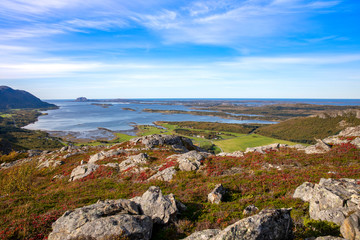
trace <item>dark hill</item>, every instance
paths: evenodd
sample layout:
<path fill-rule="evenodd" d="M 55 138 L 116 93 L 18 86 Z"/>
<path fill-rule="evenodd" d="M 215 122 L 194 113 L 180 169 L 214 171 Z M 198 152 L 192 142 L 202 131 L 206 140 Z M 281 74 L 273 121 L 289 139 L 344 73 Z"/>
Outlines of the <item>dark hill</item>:
<path fill-rule="evenodd" d="M 21 90 L 15 90 L 9 87 L 5 86 L 0 86 L 0 109 L 29 108 L 52 108 L 56 107 L 56 105 L 47 103 L 42 101 L 38 98 L 31 94 L 25 91 Z"/>

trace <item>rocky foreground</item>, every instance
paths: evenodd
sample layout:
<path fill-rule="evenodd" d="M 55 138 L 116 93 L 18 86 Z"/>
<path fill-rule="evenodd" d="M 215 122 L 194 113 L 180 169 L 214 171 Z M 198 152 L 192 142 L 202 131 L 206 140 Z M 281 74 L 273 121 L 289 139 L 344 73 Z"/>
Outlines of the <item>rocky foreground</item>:
<path fill-rule="evenodd" d="M 340 227 L 342 236 L 346 239 L 360 239 L 360 178 L 360 153 L 360 127 L 345 129 L 338 135 L 321 140 L 315 145 L 310 146 L 274 144 L 248 149 L 244 152 L 222 153 L 216 156 L 201 150 L 185 137 L 165 135 L 153 135 L 133 139 L 128 142 L 112 146 L 82 147 L 69 146 L 53 152 L 30 151 L 28 158 L 9 163 L 5 163 L 0 166 L 1 171 L 9 175 L 13 170 L 33 163 L 40 180 L 50 178 L 49 182 L 40 182 L 24 191 L 19 188 L 12 188 L 6 183 L 0 199 L 5 204 L 13 204 L 14 194 L 35 196 L 31 191 L 43 191 L 40 195 L 44 196 L 49 192 L 54 192 L 65 199 L 48 197 L 47 204 L 53 206 L 64 200 L 73 207 L 63 207 L 62 216 L 51 222 L 52 228 L 45 231 L 49 239 L 179 239 L 179 235 L 188 240 L 203 239 L 298 239 L 298 228 L 304 227 L 297 216 L 303 214 L 305 205 L 302 201 L 309 202 L 309 209 L 305 215 L 311 219 L 332 222 Z M 125 198 L 111 198 L 116 200 L 100 200 L 96 203 L 79 206 L 75 199 L 71 199 L 60 193 L 74 194 L 79 191 L 78 197 L 82 197 L 81 190 L 96 186 L 85 194 L 103 197 L 94 190 L 108 185 L 105 196 L 116 196 L 114 186 L 120 185 L 124 187 L 117 195 L 132 196 Z M 165 238 L 158 234 L 167 229 L 177 232 L 176 238 L 169 233 Z M 343 239 L 336 235 L 319 237 L 315 239 Z M 5 240 L 12 228 L 11 224 L 1 235 Z M 13 231 L 14 236 L 26 236 L 20 232 Z M 8 215 L 0 224 L 7 224 Z M 319 232 L 311 236 L 322 236 Z M 40 197 L 37 202 L 44 201 Z M 163 194 L 164 188 L 168 194 Z M 132 194 L 125 194 L 128 190 Z"/>

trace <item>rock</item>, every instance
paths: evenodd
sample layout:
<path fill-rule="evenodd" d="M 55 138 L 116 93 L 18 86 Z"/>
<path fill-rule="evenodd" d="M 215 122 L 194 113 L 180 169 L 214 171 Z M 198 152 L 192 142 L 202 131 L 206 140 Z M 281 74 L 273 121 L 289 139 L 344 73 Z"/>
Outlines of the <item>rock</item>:
<path fill-rule="evenodd" d="M 350 142 L 347 140 L 342 140 L 337 136 L 330 136 L 332 137 L 328 137 L 324 139 L 323 140 L 324 143 L 332 145 L 339 145 L 344 144 Z"/>
<path fill-rule="evenodd" d="M 313 239 L 318 240 L 347 240 L 345 238 L 330 236 L 325 236 L 323 237 L 319 237 L 315 239 L 315 238 Z"/>
<path fill-rule="evenodd" d="M 357 148 L 360 148 L 360 137 L 355 138 L 352 142 L 351 140 L 351 144 L 355 145 Z"/>
<path fill-rule="evenodd" d="M 159 224 L 166 224 L 174 220 L 175 220 L 177 214 L 179 210 L 175 199 L 172 193 L 166 196 L 163 195 L 159 187 L 152 186 L 139 198 L 131 199 L 140 205 L 142 210 L 144 214 L 152 218 L 154 223 Z"/>
<path fill-rule="evenodd" d="M 114 149 L 112 150 L 106 151 L 102 151 L 91 156 L 90 157 L 88 162 L 90 163 L 94 163 L 100 160 L 102 160 L 109 157 L 113 157 L 125 152 L 124 150 L 120 150 Z"/>
<path fill-rule="evenodd" d="M 230 239 L 255 240 L 287 240 L 292 239 L 292 220 L 290 214 L 291 209 L 277 209 L 273 210 L 262 210 L 259 214 L 249 217 L 243 219 L 229 226 L 223 230 L 217 235 L 210 240 L 226 240 Z"/>
<path fill-rule="evenodd" d="M 49 240 L 91 239 L 99 239 L 103 240 L 108 239 L 117 239 L 121 237 L 126 237 L 130 239 L 150 239 L 153 225 L 151 218 L 140 214 L 140 210 L 137 204 L 129 200 L 119 199 L 121 200 L 111 200 L 101 201 L 97 203 L 70 211 L 65 212 L 52 226 L 53 231 L 49 235 Z"/>
<path fill-rule="evenodd" d="M 64 164 L 65 162 L 58 160 L 51 159 L 47 159 L 43 161 L 39 161 L 39 163 L 37 167 L 38 168 L 40 169 L 45 168 L 55 168 L 59 166 Z"/>
<path fill-rule="evenodd" d="M 294 145 L 290 145 L 286 147 L 289 148 L 293 148 L 298 150 L 302 150 L 306 147 L 304 145 L 300 144 L 296 144 Z"/>
<path fill-rule="evenodd" d="M 217 184 L 211 193 L 208 194 L 208 200 L 209 202 L 219 204 L 223 199 L 224 194 L 226 193 L 226 189 L 221 185 L 223 184 Z"/>
<path fill-rule="evenodd" d="M 257 152 L 263 154 L 267 151 L 272 151 L 270 150 L 276 151 L 281 147 L 287 147 L 287 145 L 285 144 L 273 143 L 273 144 L 262 146 L 250 148 L 247 148 L 245 151 L 245 153 L 252 152 Z"/>
<path fill-rule="evenodd" d="M 198 170 L 201 164 L 201 161 L 205 158 L 204 155 L 196 151 L 192 151 L 179 155 L 174 155 L 169 157 L 177 157 L 177 160 L 179 164 L 179 169 L 182 171 L 191 171 Z"/>
<path fill-rule="evenodd" d="M 253 205 L 250 205 L 246 207 L 243 211 L 243 215 L 247 216 L 255 214 L 259 209 L 257 207 Z"/>
<path fill-rule="evenodd" d="M 359 209 L 360 195 L 360 186 L 358 183 L 360 179 L 347 179 L 345 178 L 337 180 L 329 178 L 331 179 L 321 179 L 319 184 L 304 183 L 296 189 L 293 197 L 302 199 L 310 203 L 309 212 L 311 218 L 317 220 L 324 220 L 332 222 L 341 226 L 342 223 L 349 214 Z"/>
<path fill-rule="evenodd" d="M 232 153 L 229 153 L 224 152 L 217 154 L 217 156 L 221 156 L 234 157 L 243 157 L 244 155 L 244 153 L 240 151 L 236 151 Z"/>
<path fill-rule="evenodd" d="M 119 164 L 120 171 L 123 171 L 128 169 L 132 167 L 136 167 L 136 166 L 144 164 L 148 164 L 148 157 L 146 154 L 142 153 L 141 153 L 137 155 L 130 156 L 125 160 Z"/>
<path fill-rule="evenodd" d="M 339 133 L 338 136 L 349 137 L 360 136 L 360 124 L 359 126 L 353 127 L 349 127 Z"/>
<path fill-rule="evenodd" d="M 70 177 L 69 182 L 72 181 L 83 178 L 89 175 L 96 170 L 99 166 L 99 165 L 89 163 L 87 164 L 79 165 L 79 166 L 72 170 Z"/>
<path fill-rule="evenodd" d="M 156 146 L 167 145 L 171 145 L 173 149 L 181 152 L 185 152 L 198 149 L 192 142 L 189 138 L 173 135 L 169 135 L 153 134 L 155 135 L 150 135 L 138 138 L 131 139 L 130 142 L 134 144 L 136 144 L 140 143 L 144 145 L 148 148 L 153 148 Z"/>
<path fill-rule="evenodd" d="M 147 181 L 157 180 L 166 181 L 171 181 L 176 173 L 176 171 L 174 167 L 170 167 L 158 172 L 154 175 L 150 177 Z"/>
<path fill-rule="evenodd" d="M 189 236 L 182 240 L 206 240 L 210 239 L 215 236 L 219 234 L 222 231 L 218 229 L 208 229 L 206 230 L 195 232 Z"/>
<path fill-rule="evenodd" d="M 317 143 L 314 145 L 309 146 L 304 149 L 305 153 L 308 154 L 312 154 L 325 153 L 331 150 L 330 146 L 323 141 L 319 139 L 316 139 Z"/>
<path fill-rule="evenodd" d="M 360 210 L 357 211 L 346 218 L 341 226 L 340 231 L 344 238 L 348 239 L 349 240 L 360 240 Z"/>
<path fill-rule="evenodd" d="M 40 150 L 29 150 L 27 151 L 28 153 L 28 157 L 33 157 L 41 155 L 42 151 Z"/>

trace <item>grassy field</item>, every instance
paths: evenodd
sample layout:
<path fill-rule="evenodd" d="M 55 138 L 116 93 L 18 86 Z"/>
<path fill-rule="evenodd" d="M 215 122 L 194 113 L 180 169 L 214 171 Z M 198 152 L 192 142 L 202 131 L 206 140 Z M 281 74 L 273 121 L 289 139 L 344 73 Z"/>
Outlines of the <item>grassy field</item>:
<path fill-rule="evenodd" d="M 246 148 L 250 147 L 254 147 L 271 144 L 274 143 L 279 143 L 291 145 L 294 145 L 295 143 L 287 141 L 277 139 L 263 136 L 256 134 L 251 134 L 249 135 L 245 134 L 235 138 L 217 141 L 214 141 L 214 144 L 218 146 L 225 152 L 232 152 L 240 150 L 241 151 L 245 151 Z"/>

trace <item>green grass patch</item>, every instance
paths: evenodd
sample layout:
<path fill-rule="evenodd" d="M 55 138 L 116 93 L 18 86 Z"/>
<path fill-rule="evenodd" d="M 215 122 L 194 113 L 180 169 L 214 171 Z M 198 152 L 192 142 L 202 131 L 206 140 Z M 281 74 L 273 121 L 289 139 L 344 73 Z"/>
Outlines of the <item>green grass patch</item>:
<path fill-rule="evenodd" d="M 218 146 L 225 152 L 244 151 L 249 147 L 254 147 L 271 144 L 274 143 L 278 143 L 291 145 L 295 145 L 295 143 L 288 141 L 281 140 L 273 138 L 262 136 L 257 134 L 253 134 L 247 135 L 244 134 L 235 138 L 225 140 L 215 141 L 214 140 L 214 144 Z"/>

